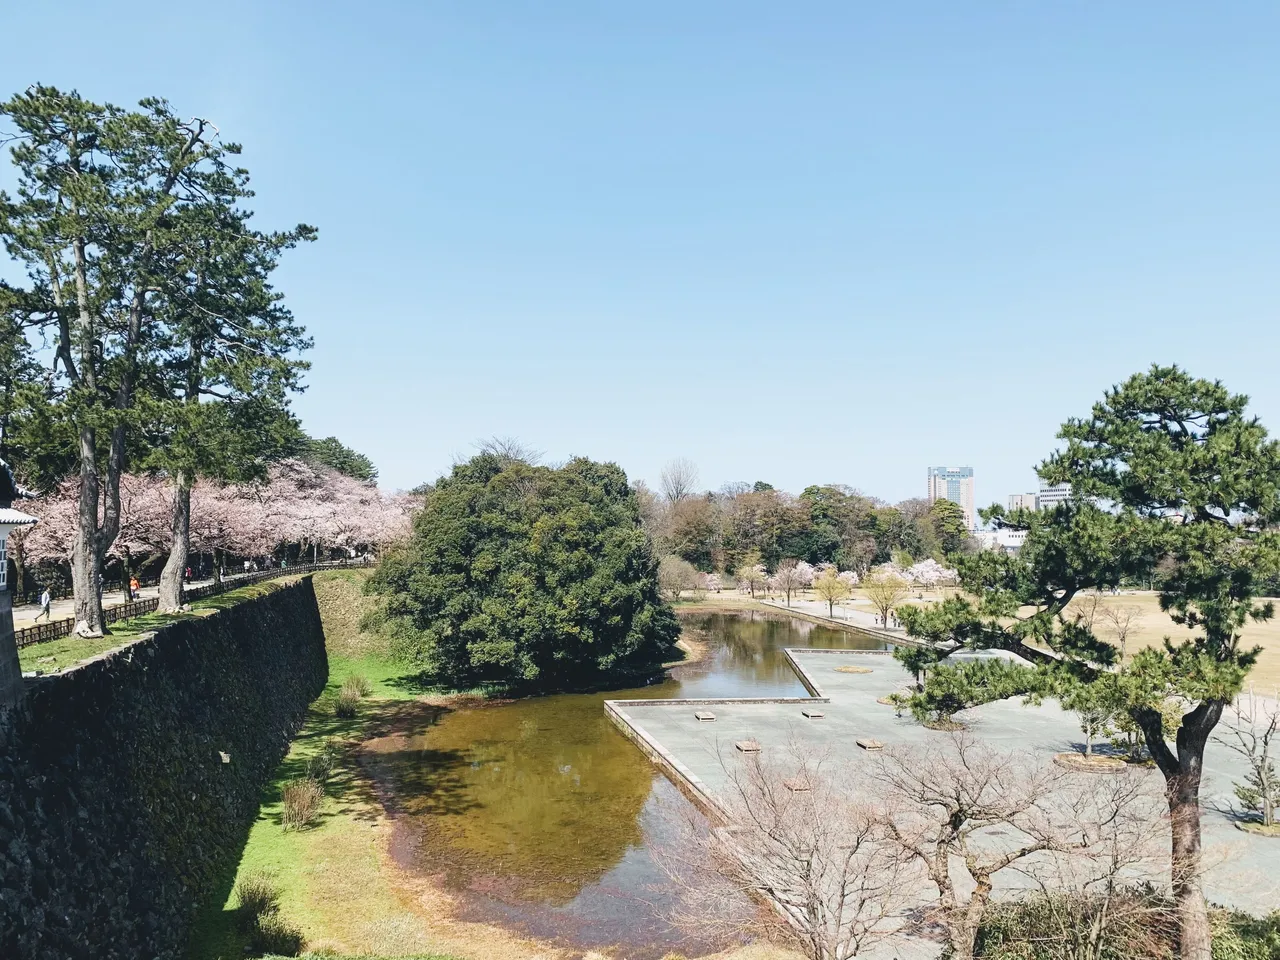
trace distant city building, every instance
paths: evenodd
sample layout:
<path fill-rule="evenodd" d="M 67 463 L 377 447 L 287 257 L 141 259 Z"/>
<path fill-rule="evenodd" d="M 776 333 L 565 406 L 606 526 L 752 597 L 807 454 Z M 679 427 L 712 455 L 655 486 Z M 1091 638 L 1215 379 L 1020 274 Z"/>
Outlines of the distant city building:
<path fill-rule="evenodd" d="M 928 472 L 928 499 L 930 503 L 940 499 L 945 499 L 957 503 L 962 509 L 967 529 L 971 531 L 977 529 L 975 507 L 974 472 L 971 467 L 929 467 Z"/>
<path fill-rule="evenodd" d="M 974 535 L 983 549 L 999 551 L 1016 555 L 1026 541 L 1029 531 L 1003 528 L 997 530 L 985 530 L 977 531 Z"/>
<path fill-rule="evenodd" d="M 1064 483 L 1052 485 L 1042 483 L 1036 499 L 1036 508 L 1040 510 L 1049 509 L 1071 498 L 1071 487 L 1069 483 Z"/>
<path fill-rule="evenodd" d="M 1018 509 L 1033 510 L 1037 509 L 1037 494 L 1033 493 L 1027 493 L 1023 494 L 1013 494 L 1008 496 L 1008 509 L 1012 511 Z"/>

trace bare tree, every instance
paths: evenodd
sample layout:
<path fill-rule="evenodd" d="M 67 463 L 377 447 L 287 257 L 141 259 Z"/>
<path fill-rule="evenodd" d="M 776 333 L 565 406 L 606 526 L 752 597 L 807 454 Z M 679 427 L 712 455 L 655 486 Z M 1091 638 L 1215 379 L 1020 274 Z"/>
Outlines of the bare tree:
<path fill-rule="evenodd" d="M 883 841 L 878 812 L 851 799 L 859 793 L 846 768 L 795 743 L 772 758 L 761 752 L 747 752 L 725 761 L 727 783 L 722 793 L 724 826 L 711 827 L 686 813 L 681 840 L 659 858 L 681 894 L 676 923 L 695 930 L 760 935 L 788 941 L 812 960 L 846 960 L 900 931 L 923 877 L 921 869 Z"/>
<path fill-rule="evenodd" d="M 1136 769 L 1121 775 L 1080 775 L 1064 784 L 1064 794 L 1058 798 L 1055 820 L 1061 819 L 1063 853 L 1035 858 L 1011 867 L 1030 879 L 1037 893 L 1005 908 L 1023 912 L 1023 923 L 1014 924 L 1015 935 L 1024 939 L 1033 923 L 1038 956 L 1064 960 L 1102 960 L 1107 957 L 1168 957 L 1170 933 L 1176 926 L 1176 914 L 1167 892 L 1150 887 L 1149 878 L 1167 871 L 1168 828 L 1162 816 L 1165 802 L 1159 780 Z"/>
<path fill-rule="evenodd" d="M 1130 632 L 1143 618 L 1143 612 L 1141 608 L 1133 605 L 1122 605 L 1111 607 L 1105 607 L 1101 612 L 1101 619 L 1110 624 L 1116 636 L 1116 645 L 1122 662 L 1126 652 L 1127 638 Z"/>
<path fill-rule="evenodd" d="M 682 558 L 672 555 L 660 557 L 658 575 L 659 588 L 673 600 L 679 600 L 683 591 L 696 589 L 699 584 L 698 572 L 694 566 Z"/>
<path fill-rule="evenodd" d="M 518 462 L 531 466 L 538 465 L 545 454 L 515 437 L 496 435 L 485 440 L 479 441 L 475 445 L 479 453 L 493 455 L 505 464 Z"/>
<path fill-rule="evenodd" d="M 1076 625 L 1091 631 L 1100 615 L 1104 617 L 1106 609 L 1100 591 L 1094 590 L 1089 592 L 1079 594 L 1070 604 L 1069 611 L 1074 617 Z"/>
<path fill-rule="evenodd" d="M 1245 783 L 1235 785 L 1235 794 L 1245 809 L 1260 817 L 1262 825 L 1268 828 L 1275 826 L 1277 809 L 1280 805 L 1280 777 L 1274 767 L 1272 747 L 1280 744 L 1277 733 L 1280 728 L 1280 707 L 1275 699 L 1260 698 L 1252 690 L 1236 698 L 1233 709 L 1224 713 L 1223 723 L 1227 736 L 1219 735 L 1213 738 L 1244 758 L 1250 768 Z"/>
<path fill-rule="evenodd" d="M 1043 851 L 1062 851 L 1072 845 L 1055 823 L 1052 800 L 1066 773 L 1031 759 L 999 752 L 958 734 L 946 746 L 919 751 L 889 751 L 883 757 L 877 777 L 885 789 L 886 831 L 905 857 L 917 862 L 938 890 L 937 919 L 946 930 L 955 960 L 973 960 L 976 937 L 992 897 L 996 875 Z M 973 889 L 966 898 L 963 893 L 971 884 Z"/>
<path fill-rule="evenodd" d="M 670 461 L 663 469 L 660 476 L 660 487 L 669 503 L 674 504 L 695 495 L 698 478 L 698 470 L 693 462 L 684 458 L 677 458 Z"/>

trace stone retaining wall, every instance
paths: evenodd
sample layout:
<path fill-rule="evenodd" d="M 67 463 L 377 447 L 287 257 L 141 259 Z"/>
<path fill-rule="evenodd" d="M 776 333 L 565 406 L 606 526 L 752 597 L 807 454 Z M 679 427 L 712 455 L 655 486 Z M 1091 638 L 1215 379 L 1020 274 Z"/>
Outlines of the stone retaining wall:
<path fill-rule="evenodd" d="M 25 701 L 0 716 L 0 956 L 10 960 L 178 958 L 184 953 L 196 907 L 225 888 L 259 808 L 262 792 L 328 675 L 324 639 L 310 577 L 204 618 L 182 621 L 67 672 L 29 682 Z"/>

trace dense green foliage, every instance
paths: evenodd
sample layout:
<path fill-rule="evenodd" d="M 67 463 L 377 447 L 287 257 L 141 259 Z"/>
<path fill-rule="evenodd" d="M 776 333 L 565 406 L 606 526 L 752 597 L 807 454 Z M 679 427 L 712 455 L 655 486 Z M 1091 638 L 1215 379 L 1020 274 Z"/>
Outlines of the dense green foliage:
<path fill-rule="evenodd" d="M 305 437 L 301 440 L 299 454 L 305 460 L 317 466 L 326 466 L 354 479 L 369 482 L 377 481 L 378 471 L 370 458 L 346 446 L 334 436 L 322 439 Z"/>
<path fill-rule="evenodd" d="M 490 682 L 562 688 L 594 683 L 608 678 L 653 671 L 668 656 L 680 630 L 673 613 L 659 596 L 658 567 L 649 539 L 641 527 L 637 500 L 620 467 L 579 458 L 556 470 L 481 453 L 440 480 L 416 519 L 409 544 L 387 556 L 370 581 L 370 588 L 384 596 L 388 625 L 413 661 L 456 686 Z"/>

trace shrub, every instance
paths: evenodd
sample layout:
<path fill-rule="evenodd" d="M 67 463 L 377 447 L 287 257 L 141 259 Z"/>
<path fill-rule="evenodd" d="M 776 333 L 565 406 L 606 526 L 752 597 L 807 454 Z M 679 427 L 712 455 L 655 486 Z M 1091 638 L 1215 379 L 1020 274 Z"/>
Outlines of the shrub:
<path fill-rule="evenodd" d="M 305 765 L 304 777 L 313 779 L 323 786 L 328 782 L 338 758 L 340 748 L 338 742 L 332 738 L 328 738 L 317 753 L 308 758 Z"/>
<path fill-rule="evenodd" d="M 285 829 L 299 829 L 312 823 L 317 818 L 324 794 L 319 782 L 311 777 L 304 777 L 286 782 L 282 789 L 282 824 Z"/>
<path fill-rule="evenodd" d="M 356 674 L 352 674 L 345 679 L 341 688 L 342 691 L 349 691 L 359 698 L 363 698 L 369 696 L 371 692 L 371 686 L 368 680 L 362 675 Z"/>
<path fill-rule="evenodd" d="M 250 937 L 250 949 L 257 954 L 295 957 L 302 953 L 305 943 L 301 931 L 291 925 L 276 912 L 272 912 L 259 917 Z"/>
<path fill-rule="evenodd" d="M 265 873 L 255 871 L 245 875 L 237 881 L 234 890 L 238 905 L 237 911 L 240 924 L 244 930 L 252 930 L 260 917 L 276 912 L 279 906 L 280 892 L 275 882 Z"/>
<path fill-rule="evenodd" d="M 334 702 L 334 713 L 337 718 L 344 719 L 353 719 L 357 714 L 361 698 L 358 694 L 345 686 L 340 690 Z"/>

